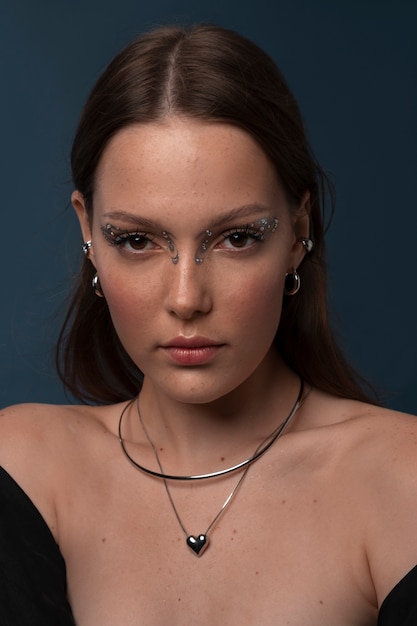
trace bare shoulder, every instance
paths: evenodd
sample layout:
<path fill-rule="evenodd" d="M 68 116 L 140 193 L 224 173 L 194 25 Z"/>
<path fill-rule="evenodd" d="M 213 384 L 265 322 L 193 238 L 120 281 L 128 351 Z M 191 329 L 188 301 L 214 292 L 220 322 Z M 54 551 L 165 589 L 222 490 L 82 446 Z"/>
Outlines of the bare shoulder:
<path fill-rule="evenodd" d="M 33 461 L 37 455 L 42 456 L 47 446 L 51 444 L 51 440 L 54 439 L 64 424 L 64 418 L 71 414 L 69 407 L 35 404 L 22 404 L 8 407 L 0 411 L 0 464 L 5 466 L 27 456 Z"/>
<path fill-rule="evenodd" d="M 56 438 L 68 436 L 76 427 L 87 429 L 105 427 L 107 423 L 106 416 L 109 407 L 99 407 L 63 405 L 35 404 L 20 404 L 5 408 L 0 411 L 0 455 L 5 454 L 9 448 L 9 443 L 14 440 L 18 445 L 14 450 L 17 454 L 21 448 L 29 448 L 35 451 L 40 448 L 53 444 Z"/>
<path fill-rule="evenodd" d="M 393 471 L 393 465 L 397 465 L 399 470 L 408 466 L 417 467 L 417 417 L 412 415 L 372 405 L 357 403 L 352 403 L 352 411 L 347 422 L 348 429 L 352 431 L 352 436 L 359 453 L 363 451 L 376 457 L 387 471 Z"/>
<path fill-rule="evenodd" d="M 342 536 L 345 527 L 351 529 L 355 545 L 362 546 L 364 559 L 380 605 L 394 587 L 417 563 L 417 417 L 407 414 L 373 405 L 334 397 L 314 391 L 305 404 L 305 424 L 300 429 L 300 457 L 309 470 L 307 481 L 318 477 L 317 485 L 332 504 L 328 514 L 339 514 L 339 530 Z"/>
<path fill-rule="evenodd" d="M 371 575 L 380 605 L 394 587 L 417 563 L 417 417 L 381 407 L 355 402 L 333 400 L 329 405 L 333 404 L 336 418 L 333 424 L 329 425 L 327 443 L 335 447 L 331 457 L 338 467 L 336 488 L 341 490 L 350 503 L 355 518 L 360 519 L 363 527 L 363 543 L 365 547 Z"/>
<path fill-rule="evenodd" d="M 417 515 L 417 417 L 412 415 L 388 409 L 367 405 L 359 405 L 357 414 L 352 415 L 350 427 L 352 431 L 352 440 L 351 453 L 367 467 L 376 482 L 378 498 L 383 502 L 384 506 L 389 502 L 393 503 L 398 497 L 404 497 L 405 501 L 415 502 Z"/>
<path fill-rule="evenodd" d="M 50 525 L 54 526 L 54 514 L 56 499 L 56 494 L 67 488 L 71 481 L 75 480 L 78 469 L 91 454 L 91 449 L 96 445 L 103 445 L 103 440 L 115 437 L 114 407 L 67 406 L 42 404 L 21 404 L 2 409 L 0 413 L 0 464 L 11 476 L 36 505 Z"/>
<path fill-rule="evenodd" d="M 309 424 L 312 428 L 323 426 L 338 434 L 340 443 L 350 447 L 356 447 L 359 453 L 362 449 L 379 451 L 383 448 L 394 450 L 397 446 L 404 447 L 411 451 L 415 457 L 417 442 L 417 416 L 404 413 L 371 404 L 331 396 L 321 392 L 315 392 L 309 400 L 312 417 Z"/>
<path fill-rule="evenodd" d="M 393 588 L 417 563 L 417 417 L 395 411 L 375 409 L 363 423 L 367 430 L 364 436 L 365 444 L 360 455 L 361 466 L 366 469 L 369 478 L 368 501 L 368 523 L 367 532 L 368 560 L 380 604 Z"/>
<path fill-rule="evenodd" d="M 417 417 L 412 415 L 369 404 L 332 397 L 319 392 L 311 397 L 310 411 L 311 415 L 306 432 L 308 447 L 318 453 L 323 461 L 323 467 L 334 468 L 338 476 L 343 478 L 344 483 L 363 496 L 365 507 L 373 507 L 373 512 L 379 511 L 381 521 L 388 518 L 386 511 L 392 510 L 395 502 L 398 514 L 411 515 L 417 520 Z"/>
<path fill-rule="evenodd" d="M 375 406 L 357 403 L 350 417 L 345 424 L 345 430 L 347 438 L 347 451 L 351 459 L 356 461 L 358 468 L 374 481 L 373 485 L 376 495 L 382 506 L 386 506 L 395 499 L 402 496 L 405 504 L 411 497 L 416 504 L 417 515 L 417 416 Z"/>

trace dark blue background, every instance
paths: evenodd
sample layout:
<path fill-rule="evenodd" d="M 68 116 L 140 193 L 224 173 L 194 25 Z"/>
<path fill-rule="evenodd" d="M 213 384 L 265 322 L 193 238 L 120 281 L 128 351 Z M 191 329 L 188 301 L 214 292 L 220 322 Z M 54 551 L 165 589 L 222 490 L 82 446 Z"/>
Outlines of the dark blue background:
<path fill-rule="evenodd" d="M 280 65 L 301 105 L 315 152 L 336 181 L 338 208 L 328 239 L 331 301 L 335 324 L 352 363 L 385 392 L 389 406 L 417 413 L 416 253 L 417 249 L 416 187 L 417 89 L 417 5 L 414 0 L 381 1 L 353 0 L 266 0 L 233 2 L 229 0 L 180 1 L 158 0 L 148 3 L 130 0 L 0 0 L 1 124 L 1 210 L 0 405 L 26 401 L 59 402 L 67 401 L 52 366 L 51 351 L 62 314 L 62 302 L 80 257 L 78 232 L 74 216 L 68 206 L 70 192 L 68 154 L 80 109 L 95 79 L 115 53 L 141 31 L 160 23 L 210 21 L 238 30 L 265 48 Z"/>

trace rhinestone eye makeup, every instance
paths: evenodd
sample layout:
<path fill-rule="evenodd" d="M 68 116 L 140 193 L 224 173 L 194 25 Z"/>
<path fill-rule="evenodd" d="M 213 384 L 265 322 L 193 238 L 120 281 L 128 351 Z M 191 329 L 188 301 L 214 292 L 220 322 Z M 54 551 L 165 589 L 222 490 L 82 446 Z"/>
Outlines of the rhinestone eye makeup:
<path fill-rule="evenodd" d="M 275 232 L 278 226 L 278 218 L 268 219 L 270 218 L 262 218 L 242 227 L 237 227 L 229 230 L 222 234 L 225 239 L 238 236 L 246 236 L 259 241 L 264 241 L 266 237 Z M 213 236 L 213 232 L 209 229 L 205 230 L 205 236 L 195 254 L 195 262 L 199 264 L 203 263 L 206 254 L 208 250 L 209 244 Z"/>
<path fill-rule="evenodd" d="M 206 254 L 209 242 L 213 235 L 212 231 L 208 229 L 205 232 L 206 237 L 205 238 L 202 242 L 195 254 L 195 262 L 199 264 L 203 263 L 205 254 Z"/>
<path fill-rule="evenodd" d="M 179 258 L 179 254 L 177 249 L 176 248 L 170 235 L 167 231 L 161 231 L 162 237 L 166 240 L 168 245 L 168 249 L 171 254 L 171 259 L 174 265 L 178 264 Z"/>
<path fill-rule="evenodd" d="M 155 249 L 165 248 L 170 254 L 171 260 L 174 265 L 179 263 L 179 252 L 174 242 L 172 234 L 168 231 L 162 230 L 159 235 L 137 230 L 125 230 L 107 223 L 101 230 L 107 241 L 112 245 L 117 247 L 126 254 L 132 257 L 150 252 Z M 268 218 L 264 217 L 260 219 L 242 226 L 238 225 L 218 233 L 215 237 L 219 240 L 215 247 L 235 252 L 252 247 L 255 241 L 262 242 L 278 229 L 278 218 Z M 209 250 L 214 234 L 212 230 L 208 228 L 204 231 L 202 240 L 195 253 L 194 259 L 197 264 L 202 264 Z M 84 253 L 87 254 L 91 245 L 88 241 L 83 247 Z"/>

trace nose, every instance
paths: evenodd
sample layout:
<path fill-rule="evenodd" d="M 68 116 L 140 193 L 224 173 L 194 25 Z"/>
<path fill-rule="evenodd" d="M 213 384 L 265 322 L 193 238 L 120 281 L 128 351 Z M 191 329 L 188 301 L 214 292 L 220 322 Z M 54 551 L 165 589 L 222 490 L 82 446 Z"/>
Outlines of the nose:
<path fill-rule="evenodd" d="M 167 289 L 166 307 L 170 314 L 175 315 L 181 319 L 191 319 L 199 315 L 209 313 L 212 308 L 212 294 L 209 267 L 204 264 L 197 264 L 193 254 L 185 255 L 181 254 L 178 264 L 171 266 L 171 271 L 165 276 L 168 284 Z"/>

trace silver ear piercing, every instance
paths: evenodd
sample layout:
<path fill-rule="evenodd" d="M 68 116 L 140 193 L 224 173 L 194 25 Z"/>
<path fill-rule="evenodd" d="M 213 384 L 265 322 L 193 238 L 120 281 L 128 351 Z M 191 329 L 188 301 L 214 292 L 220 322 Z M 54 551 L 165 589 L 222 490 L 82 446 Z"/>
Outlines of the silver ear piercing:
<path fill-rule="evenodd" d="M 96 295 L 99 297 L 104 297 L 104 295 L 100 282 L 99 278 L 97 273 L 93 276 L 92 282 L 92 286 L 94 290 Z"/>
<path fill-rule="evenodd" d="M 90 240 L 86 242 L 82 245 L 82 250 L 85 256 L 87 257 L 90 249 L 92 246 L 92 241 Z"/>
<path fill-rule="evenodd" d="M 298 241 L 302 244 L 305 249 L 307 253 L 310 253 L 312 251 L 313 247 L 313 242 L 310 238 L 306 237 L 301 237 L 296 241 Z"/>
<path fill-rule="evenodd" d="M 290 296 L 294 296 L 300 290 L 301 282 L 300 276 L 294 267 L 291 272 L 286 274 L 285 279 L 285 284 L 284 291 L 285 295 Z"/>

